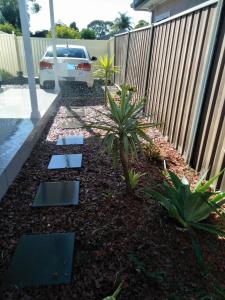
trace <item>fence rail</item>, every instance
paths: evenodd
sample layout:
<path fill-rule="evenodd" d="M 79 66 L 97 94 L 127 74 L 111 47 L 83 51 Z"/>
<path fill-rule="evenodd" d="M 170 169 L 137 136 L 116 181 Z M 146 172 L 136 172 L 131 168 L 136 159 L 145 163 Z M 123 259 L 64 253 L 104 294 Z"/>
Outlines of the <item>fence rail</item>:
<path fill-rule="evenodd" d="M 208 5 L 204 4 L 170 19 L 146 28 L 121 35 L 115 36 L 115 64 L 121 67 L 122 73 L 116 76 L 115 80 L 117 84 L 127 83 L 137 87 L 137 98 L 147 97 L 145 113 L 152 115 L 151 121 L 161 122 L 160 130 L 184 157 L 189 160 L 191 164 L 196 170 L 204 172 L 209 169 L 210 177 L 225 167 L 225 44 L 225 23 L 224 6 L 222 12 L 217 41 L 209 75 L 204 94 L 203 105 L 193 147 L 190 146 L 195 126 L 195 122 L 206 72 L 215 22 L 217 21 L 217 1 L 209 1 Z M 225 176 L 217 183 L 225 191 Z"/>
<path fill-rule="evenodd" d="M 8 71 L 12 76 L 16 76 L 18 72 L 23 72 L 24 76 L 27 76 L 24 48 L 23 45 L 23 37 L 17 37 L 13 34 L 0 34 L 0 70 Z M 104 55 L 108 53 L 108 41 L 102 40 L 85 40 L 63 39 L 56 39 L 56 44 L 63 44 L 82 45 L 86 46 L 91 55 L 96 56 Z M 51 38 L 31 38 L 32 50 L 33 59 L 34 63 L 35 76 L 38 76 L 39 68 L 39 61 L 43 56 L 47 47 L 51 45 Z"/>

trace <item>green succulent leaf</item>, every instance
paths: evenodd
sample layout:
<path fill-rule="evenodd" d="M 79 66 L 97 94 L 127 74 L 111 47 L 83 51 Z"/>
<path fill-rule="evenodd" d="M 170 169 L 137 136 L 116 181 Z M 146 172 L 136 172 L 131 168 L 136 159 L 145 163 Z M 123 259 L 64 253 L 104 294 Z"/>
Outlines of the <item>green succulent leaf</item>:
<path fill-rule="evenodd" d="M 145 191 L 159 201 L 164 208 L 168 210 L 169 215 L 178 221 L 183 227 L 188 228 L 193 228 L 210 232 L 210 233 L 219 234 L 224 236 L 224 232 L 216 225 L 212 225 L 203 223 L 210 215 L 213 211 L 221 217 L 225 219 L 225 214 L 224 210 L 222 206 L 225 202 L 225 193 L 219 192 L 221 193 L 208 191 L 208 188 L 212 182 L 216 180 L 223 173 L 221 172 L 215 176 L 207 182 L 204 186 L 205 188 L 201 185 L 193 191 L 191 191 L 189 183 L 186 179 L 180 180 L 178 176 L 174 173 L 169 170 L 167 172 L 171 180 L 173 185 L 171 186 L 169 182 L 165 181 L 163 185 L 164 189 L 163 192 L 153 191 L 149 189 Z"/>
<path fill-rule="evenodd" d="M 206 192 L 217 179 L 224 173 L 225 169 L 224 169 L 216 175 L 211 178 L 203 185 L 201 184 L 196 187 L 195 190 L 201 192 Z"/>

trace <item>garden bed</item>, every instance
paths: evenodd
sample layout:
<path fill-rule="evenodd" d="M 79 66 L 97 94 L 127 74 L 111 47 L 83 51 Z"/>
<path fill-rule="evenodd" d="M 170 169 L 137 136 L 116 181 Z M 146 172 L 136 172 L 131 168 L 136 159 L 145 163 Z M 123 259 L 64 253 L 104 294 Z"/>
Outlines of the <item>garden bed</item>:
<path fill-rule="evenodd" d="M 80 121 L 85 122 L 96 119 L 97 110 L 103 110 L 103 96 L 100 87 L 96 84 L 92 91 L 76 88 L 69 86 L 63 90 L 57 114 L 52 117 L 39 141 L 14 182 L 0 204 L 0 216 L 1 220 L 0 233 L 1 254 L 0 261 L 1 279 L 3 279 L 20 237 L 24 234 L 64 232 L 75 232 L 76 238 L 72 285 L 62 286 L 1 290 L 3 300 L 20 299 L 26 300 L 37 299 L 76 299 L 83 300 L 94 299 L 99 300 L 112 293 L 120 282 L 124 280 L 122 291 L 118 299 L 134 300 L 169 299 L 221 299 L 213 288 L 211 283 L 202 276 L 191 247 L 188 237 L 166 214 L 159 204 L 154 200 L 143 196 L 142 188 L 146 186 L 154 187 L 163 182 L 163 160 L 150 160 L 143 156 L 131 164 L 135 169 L 147 175 L 142 177 L 136 195 L 127 196 L 124 183 L 121 177 L 122 171 L 120 166 L 113 167 L 111 158 L 102 152 L 101 143 L 102 137 L 100 131 L 88 129 L 62 129 L 61 125 L 66 115 L 66 111 L 70 105 L 85 106 L 86 116 L 80 117 Z M 80 194 L 80 205 L 76 207 L 32 208 L 31 205 L 41 181 L 80 180 L 81 187 Z M 205 234 L 200 233 L 199 236 L 205 259 L 215 277 L 222 283 L 224 282 L 225 263 L 223 259 L 225 253 L 224 241 Z M 197 174 L 187 166 L 182 158 L 170 144 L 163 139 L 157 130 L 149 130 L 149 134 L 153 137 L 169 167 L 180 176 L 185 174 L 190 181 L 195 182 L 198 178 Z M 55 171 L 46 169 L 52 154 L 83 153 L 83 167 L 79 170 L 63 170 Z M 85 138 L 84 146 L 55 146 L 59 135 L 76 135 L 83 134 Z"/>

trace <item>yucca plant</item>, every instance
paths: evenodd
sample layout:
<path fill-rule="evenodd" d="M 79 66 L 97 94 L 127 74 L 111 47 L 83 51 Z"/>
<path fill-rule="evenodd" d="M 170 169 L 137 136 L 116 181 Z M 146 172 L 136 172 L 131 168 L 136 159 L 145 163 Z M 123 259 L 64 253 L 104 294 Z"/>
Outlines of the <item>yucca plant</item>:
<path fill-rule="evenodd" d="M 218 225 L 214 225 L 204 221 L 214 212 L 223 217 L 224 213 L 222 206 L 225 202 L 225 193 L 212 191 L 211 186 L 222 174 L 224 170 L 204 183 L 206 174 L 202 177 L 195 187 L 193 191 L 191 190 L 189 182 L 184 176 L 181 181 L 176 174 L 171 171 L 165 171 L 171 181 L 172 185 L 167 181 L 163 183 L 164 191 L 163 193 L 150 189 L 146 189 L 146 193 L 152 196 L 160 202 L 163 207 L 167 210 L 170 216 L 180 223 L 180 225 L 189 231 L 192 240 L 192 244 L 199 262 L 202 262 L 202 259 L 198 242 L 194 233 L 195 229 L 204 231 L 221 236 L 225 236 L 224 228 L 222 228 Z"/>
<path fill-rule="evenodd" d="M 106 134 L 103 140 L 103 145 L 108 153 L 112 153 L 115 163 L 119 157 L 122 164 L 127 190 L 128 193 L 132 191 L 130 180 L 129 171 L 128 159 L 129 155 L 137 158 L 137 148 L 141 149 L 140 139 L 143 139 L 149 142 L 151 141 L 150 137 L 146 134 L 144 130 L 149 127 L 158 126 L 154 123 L 145 123 L 141 122 L 140 117 L 144 105 L 144 101 L 136 102 L 132 102 L 132 93 L 122 89 L 119 103 L 116 103 L 108 91 L 109 107 L 109 114 L 105 114 L 101 112 L 98 112 L 108 119 L 107 121 L 99 120 L 100 124 L 92 123 L 87 125 L 87 127 L 95 128 L 104 130 Z"/>
<path fill-rule="evenodd" d="M 119 67 L 113 65 L 113 57 L 114 56 L 110 57 L 107 55 L 104 56 L 100 56 L 98 62 L 99 63 L 94 66 L 97 68 L 96 71 L 93 72 L 94 77 L 102 79 L 104 82 L 105 103 L 106 106 L 107 104 L 107 85 L 110 81 L 114 73 L 119 73 L 120 69 Z"/>

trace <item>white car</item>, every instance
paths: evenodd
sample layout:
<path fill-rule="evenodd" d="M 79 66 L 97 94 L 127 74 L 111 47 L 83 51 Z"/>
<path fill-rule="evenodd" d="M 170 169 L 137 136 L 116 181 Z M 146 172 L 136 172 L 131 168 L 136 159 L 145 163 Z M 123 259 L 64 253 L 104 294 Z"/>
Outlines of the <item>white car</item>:
<path fill-rule="evenodd" d="M 82 46 L 72 45 L 57 45 L 56 49 L 58 68 L 58 77 L 60 81 L 73 81 L 86 82 L 88 87 L 92 87 L 94 80 L 92 74 L 92 62 L 98 59 L 95 57 L 90 57 L 86 47 Z M 54 72 L 53 67 L 54 63 L 53 52 L 53 47 L 51 46 L 47 48 L 47 49 L 43 57 L 40 62 L 40 71 L 39 73 L 40 87 L 43 88 L 47 87 L 50 82 L 54 82 Z"/>

